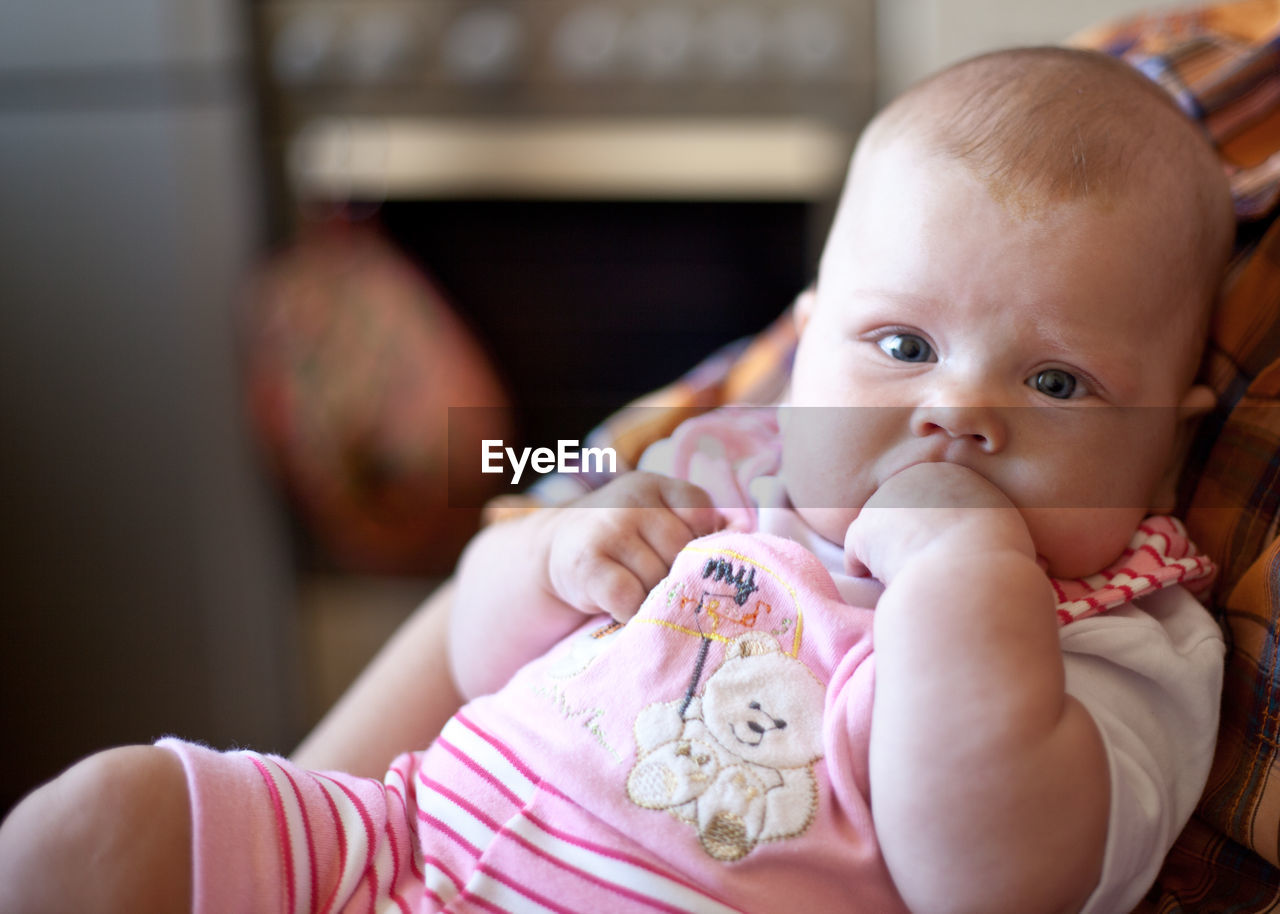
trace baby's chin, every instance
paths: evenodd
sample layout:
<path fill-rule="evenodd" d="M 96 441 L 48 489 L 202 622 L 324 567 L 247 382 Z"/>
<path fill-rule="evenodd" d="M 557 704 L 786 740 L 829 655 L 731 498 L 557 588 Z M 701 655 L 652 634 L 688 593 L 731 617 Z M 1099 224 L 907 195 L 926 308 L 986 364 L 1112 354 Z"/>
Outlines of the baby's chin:
<path fill-rule="evenodd" d="M 839 545 L 843 545 L 849 527 L 860 511 L 860 508 L 803 506 L 792 504 L 793 508 L 810 527 L 825 539 Z"/>

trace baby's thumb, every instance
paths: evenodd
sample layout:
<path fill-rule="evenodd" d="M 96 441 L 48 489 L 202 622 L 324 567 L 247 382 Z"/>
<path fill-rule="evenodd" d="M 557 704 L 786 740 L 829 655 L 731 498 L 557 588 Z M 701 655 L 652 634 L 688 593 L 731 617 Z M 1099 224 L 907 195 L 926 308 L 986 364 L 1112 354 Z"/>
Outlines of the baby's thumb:
<path fill-rule="evenodd" d="M 722 529 L 727 523 L 726 518 L 716 508 L 709 493 L 703 488 L 684 480 L 668 478 L 662 481 L 660 490 L 664 502 L 675 514 L 683 520 L 695 537 L 706 535 Z"/>
<path fill-rule="evenodd" d="M 844 564 L 847 572 L 856 577 L 871 577 L 872 573 L 869 566 L 863 559 L 863 546 L 859 525 L 856 518 L 848 527 L 844 541 Z"/>

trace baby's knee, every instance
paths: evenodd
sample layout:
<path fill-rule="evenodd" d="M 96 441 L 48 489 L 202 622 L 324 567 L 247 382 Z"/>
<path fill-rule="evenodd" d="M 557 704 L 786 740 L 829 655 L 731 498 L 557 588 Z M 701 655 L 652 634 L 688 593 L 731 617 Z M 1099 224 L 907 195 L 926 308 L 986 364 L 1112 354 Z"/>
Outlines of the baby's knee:
<path fill-rule="evenodd" d="M 184 769 L 175 754 L 154 746 L 132 746 L 103 751 L 84 759 L 22 800 L 0 827 L 0 911 L 178 911 L 190 908 L 191 876 L 191 821 Z"/>

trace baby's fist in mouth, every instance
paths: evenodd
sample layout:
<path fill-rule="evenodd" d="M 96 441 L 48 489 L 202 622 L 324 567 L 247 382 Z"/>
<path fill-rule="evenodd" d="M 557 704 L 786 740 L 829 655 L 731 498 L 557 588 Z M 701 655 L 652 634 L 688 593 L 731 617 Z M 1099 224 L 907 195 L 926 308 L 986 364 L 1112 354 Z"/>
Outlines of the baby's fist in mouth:
<path fill-rule="evenodd" d="M 912 559 L 940 546 L 958 553 L 980 553 L 1009 548 L 1018 549 L 1034 559 L 1035 553 L 1026 524 L 1012 501 L 997 487 L 975 471 L 953 463 L 927 462 L 911 465 L 885 479 L 860 510 L 848 528 L 844 543 L 847 569 L 855 575 L 875 577 L 887 584 Z"/>

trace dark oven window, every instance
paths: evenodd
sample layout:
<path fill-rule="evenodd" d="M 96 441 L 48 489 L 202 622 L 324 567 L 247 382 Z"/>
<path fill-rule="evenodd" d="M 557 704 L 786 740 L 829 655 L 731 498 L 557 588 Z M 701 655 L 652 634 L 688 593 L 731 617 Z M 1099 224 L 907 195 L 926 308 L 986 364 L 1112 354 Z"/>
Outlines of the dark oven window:
<path fill-rule="evenodd" d="M 779 315 L 808 281 L 813 258 L 808 243 L 812 207 L 802 202 L 436 200 L 383 203 L 380 219 L 393 239 L 436 279 L 487 346 L 515 404 L 522 437 L 530 444 L 546 444 L 558 438 L 578 438 L 613 409 L 670 381 L 724 343 L 758 331 Z"/>

